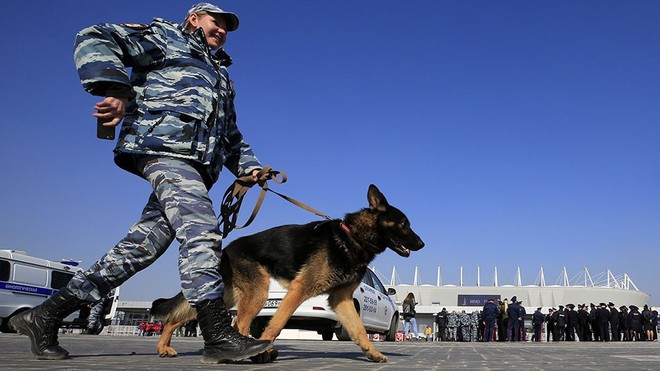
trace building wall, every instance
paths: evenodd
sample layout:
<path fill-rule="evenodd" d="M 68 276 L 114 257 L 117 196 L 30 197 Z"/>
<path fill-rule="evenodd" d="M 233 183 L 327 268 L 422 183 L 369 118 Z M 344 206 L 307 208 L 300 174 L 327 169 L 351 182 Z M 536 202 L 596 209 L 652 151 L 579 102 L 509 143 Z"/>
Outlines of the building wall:
<path fill-rule="evenodd" d="M 640 291 L 616 289 L 603 287 L 549 286 L 542 287 L 536 286 L 500 286 L 496 287 L 478 286 L 439 286 L 424 285 L 418 286 L 398 285 L 392 287 L 398 292 L 392 297 L 399 305 L 409 292 L 413 293 L 418 303 L 416 309 L 418 314 L 434 314 L 446 307 L 449 312 L 453 310 L 470 312 L 482 309 L 483 304 L 473 305 L 463 302 L 458 303 L 461 296 L 484 297 L 492 296 L 496 299 L 511 299 L 514 295 L 527 309 L 532 308 L 543 307 L 542 311 L 547 313 L 547 309 L 571 303 L 575 305 L 592 303 L 596 304 L 613 302 L 617 307 L 624 305 L 628 306 L 632 304 L 641 307 L 649 302 L 650 295 Z"/>

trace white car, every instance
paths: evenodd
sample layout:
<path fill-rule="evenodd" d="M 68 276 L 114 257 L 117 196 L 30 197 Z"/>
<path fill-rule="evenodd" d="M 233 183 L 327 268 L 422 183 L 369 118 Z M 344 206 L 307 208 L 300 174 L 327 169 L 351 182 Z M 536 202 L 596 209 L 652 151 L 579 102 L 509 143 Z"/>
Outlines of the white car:
<path fill-rule="evenodd" d="M 371 269 L 368 269 L 360 284 L 353 293 L 354 304 L 364 326 L 368 333 L 376 333 L 384 335 L 387 341 L 394 341 L 399 326 L 399 314 L 397 304 L 389 297 L 397 292 L 392 288 L 386 290 L 384 286 Z M 341 325 L 335 313 L 329 306 L 327 300 L 327 295 L 322 295 L 310 299 L 302 303 L 289 320 L 285 328 L 317 331 L 322 336 L 323 340 L 332 340 L 335 333 L 340 341 L 351 340 L 347 332 Z M 269 295 L 264 307 L 253 321 L 251 328 L 251 335 L 258 338 L 279 306 L 287 291 L 275 281 L 271 280 Z"/>

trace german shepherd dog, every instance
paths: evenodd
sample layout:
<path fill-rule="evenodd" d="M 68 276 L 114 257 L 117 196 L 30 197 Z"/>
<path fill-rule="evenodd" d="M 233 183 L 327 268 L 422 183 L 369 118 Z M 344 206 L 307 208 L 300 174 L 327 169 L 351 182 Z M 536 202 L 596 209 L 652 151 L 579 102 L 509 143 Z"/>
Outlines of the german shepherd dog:
<path fill-rule="evenodd" d="M 403 257 L 408 257 L 412 251 L 420 250 L 425 244 L 410 227 L 409 220 L 401 211 L 390 205 L 376 186 L 370 185 L 367 196 L 370 207 L 354 213 L 347 213 L 343 220 L 318 221 L 302 225 L 284 225 L 236 239 L 224 249 L 219 269 L 225 283 L 224 300 L 227 308 L 237 306 L 236 328 L 243 335 L 249 335 L 250 324 L 261 310 L 268 296 L 270 278 L 272 277 L 289 290 L 259 339 L 274 341 L 298 306 L 309 298 L 328 293 L 328 302 L 344 328 L 371 361 L 386 362 L 388 358 L 373 347 L 353 303 L 352 295 L 364 276 L 368 265 L 377 255 L 389 248 Z M 161 357 L 174 357 L 178 353 L 170 346 L 171 336 L 177 327 L 196 318 L 196 311 L 180 293 L 173 298 L 155 300 L 151 311 L 153 315 L 167 321 L 156 349 Z M 252 358 L 253 362 L 261 363 L 272 361 L 277 357 L 277 351 L 272 349 Z"/>

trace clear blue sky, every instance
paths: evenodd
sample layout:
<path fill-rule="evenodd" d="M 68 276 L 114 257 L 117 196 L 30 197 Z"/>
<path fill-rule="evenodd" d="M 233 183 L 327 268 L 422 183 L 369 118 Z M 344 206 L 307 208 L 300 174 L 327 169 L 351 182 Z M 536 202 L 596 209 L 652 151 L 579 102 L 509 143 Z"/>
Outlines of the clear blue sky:
<path fill-rule="evenodd" d="M 230 71 L 236 84 L 239 127 L 264 164 L 289 173 L 289 183 L 272 187 L 337 218 L 366 206 L 367 185 L 376 183 L 392 203 L 405 211 L 428 246 L 405 261 L 389 250 L 374 261 L 375 267 L 388 279 L 395 265 L 403 282 L 412 283 L 415 265 L 419 267 L 422 282 L 434 284 L 437 267 L 441 266 L 444 283 L 458 283 L 459 267 L 464 266 L 466 284 L 476 284 L 476 266 L 481 266 L 482 284 L 491 285 L 494 266 L 498 266 L 501 284 L 512 284 L 519 265 L 524 284 L 533 284 L 540 266 L 545 268 L 546 284 L 556 283 L 565 265 L 571 278 L 586 266 L 593 275 L 610 268 L 615 275 L 629 274 L 638 287 L 652 295 L 652 303 L 659 304 L 658 251 L 660 243 L 660 102 L 660 2 L 654 1 L 242 1 L 222 1 L 219 6 L 238 13 L 242 26 L 229 37 L 226 49 L 236 60 Z M 0 7 L 2 62 L 0 176 L 0 248 L 20 249 L 38 257 L 79 259 L 86 268 L 119 240 L 138 217 L 151 189 L 146 182 L 117 168 L 112 161 L 113 143 L 96 139 L 92 107 L 98 99 L 83 92 L 73 64 L 72 51 L 75 32 L 94 23 L 147 23 L 156 16 L 181 22 L 192 1 L 114 1 L 108 2 L 54 1 L 4 1 Z M 123 299 L 151 299 L 177 293 L 179 285 L 176 244 L 158 262 L 123 285 Z M 318 218 L 270 194 L 256 222 L 246 232 L 234 231 L 228 240 L 276 225 L 314 221 Z M 226 171 L 211 193 L 217 204 L 233 177 Z"/>

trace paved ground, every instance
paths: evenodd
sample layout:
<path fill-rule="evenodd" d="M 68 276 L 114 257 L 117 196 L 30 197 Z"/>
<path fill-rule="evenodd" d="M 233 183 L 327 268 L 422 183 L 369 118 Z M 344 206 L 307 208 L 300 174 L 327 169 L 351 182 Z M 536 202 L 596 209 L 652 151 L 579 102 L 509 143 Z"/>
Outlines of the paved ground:
<path fill-rule="evenodd" d="M 441 343 L 437 342 L 375 343 L 376 347 L 389 357 L 389 362 L 384 364 L 369 363 L 353 342 L 302 340 L 278 340 L 275 346 L 281 353 L 276 362 L 265 365 L 256 365 L 248 361 L 239 364 L 201 365 L 200 360 L 202 341 L 198 338 L 174 338 L 173 344 L 179 353 L 179 357 L 168 359 L 159 358 L 155 353 L 156 337 L 123 337 L 72 335 L 62 335 L 59 342 L 73 354 L 71 359 L 59 361 L 38 361 L 30 354 L 28 337 L 11 334 L 0 334 L 0 367 L 5 370 L 186 370 L 211 369 L 234 370 L 387 370 L 437 370 L 441 369 L 488 370 L 588 370 L 660 370 L 660 342 L 612 343 Z"/>

